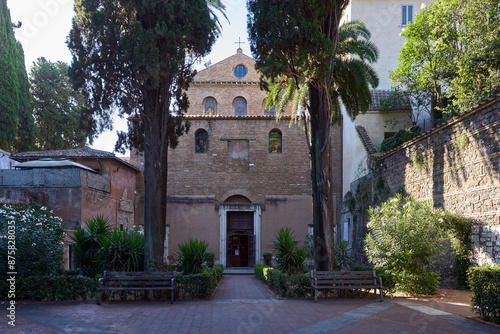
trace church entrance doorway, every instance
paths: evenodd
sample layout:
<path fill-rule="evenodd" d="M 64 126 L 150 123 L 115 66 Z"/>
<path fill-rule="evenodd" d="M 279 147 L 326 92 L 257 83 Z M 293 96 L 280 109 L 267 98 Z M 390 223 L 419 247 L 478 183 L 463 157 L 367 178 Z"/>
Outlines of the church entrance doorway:
<path fill-rule="evenodd" d="M 254 212 L 250 211 L 229 211 L 227 214 L 227 250 L 226 267 L 252 267 L 255 263 L 255 246 L 254 223 Z"/>

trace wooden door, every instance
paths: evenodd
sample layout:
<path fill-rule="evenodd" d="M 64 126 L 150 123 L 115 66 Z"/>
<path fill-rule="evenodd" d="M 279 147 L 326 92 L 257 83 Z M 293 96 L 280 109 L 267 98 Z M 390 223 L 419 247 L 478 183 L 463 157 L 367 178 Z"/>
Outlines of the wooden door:
<path fill-rule="evenodd" d="M 228 268 L 233 267 L 244 267 L 253 266 L 255 263 L 255 238 L 253 235 L 253 212 L 247 211 L 236 211 L 227 213 L 227 250 L 226 265 Z"/>

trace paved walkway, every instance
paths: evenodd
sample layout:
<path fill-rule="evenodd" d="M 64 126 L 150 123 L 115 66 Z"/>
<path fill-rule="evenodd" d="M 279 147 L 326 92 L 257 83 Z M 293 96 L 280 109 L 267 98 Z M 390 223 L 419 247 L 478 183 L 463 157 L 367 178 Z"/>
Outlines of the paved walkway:
<path fill-rule="evenodd" d="M 500 329 L 457 315 L 461 313 L 467 314 L 468 304 L 447 302 L 447 296 L 440 300 L 415 300 L 403 298 L 387 299 L 382 303 L 367 299 L 339 299 L 321 300 L 317 303 L 307 300 L 277 300 L 254 276 L 249 275 L 225 276 L 213 299 L 200 301 L 179 301 L 172 305 L 167 301 L 153 301 L 107 302 L 100 306 L 92 302 L 65 302 L 16 304 L 16 327 L 7 325 L 6 304 L 1 305 L 0 316 L 0 333 L 161 333 L 336 333 L 500 333 Z"/>

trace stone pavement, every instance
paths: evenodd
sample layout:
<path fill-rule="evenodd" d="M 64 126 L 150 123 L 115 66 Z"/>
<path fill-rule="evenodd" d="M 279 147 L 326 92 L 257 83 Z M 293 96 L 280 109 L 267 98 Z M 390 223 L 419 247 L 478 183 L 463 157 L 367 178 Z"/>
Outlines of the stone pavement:
<path fill-rule="evenodd" d="M 468 319 L 457 314 L 467 315 L 469 306 L 464 302 L 453 303 L 454 298 L 448 303 L 446 299 L 435 301 L 401 298 L 387 299 L 382 303 L 369 299 L 327 299 L 314 303 L 309 300 L 278 300 L 252 275 L 225 275 L 213 299 L 197 301 L 177 301 L 173 305 L 166 301 L 123 301 L 105 302 L 100 307 L 92 302 L 18 303 L 16 309 L 16 327 L 7 325 L 6 304 L 0 305 L 0 333 L 182 333 L 395 333 L 500 333 L 499 328 Z"/>

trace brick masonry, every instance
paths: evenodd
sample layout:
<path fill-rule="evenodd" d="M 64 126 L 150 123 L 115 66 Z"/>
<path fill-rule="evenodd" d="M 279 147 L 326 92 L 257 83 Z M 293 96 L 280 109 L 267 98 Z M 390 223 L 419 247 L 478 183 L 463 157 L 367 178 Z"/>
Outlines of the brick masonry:
<path fill-rule="evenodd" d="M 479 264 L 492 263 L 500 263 L 500 94 L 485 102 L 476 108 L 456 117 L 440 126 L 385 154 L 373 156 L 376 167 L 382 167 L 382 176 L 392 195 L 401 189 L 420 200 L 429 200 L 436 206 L 474 219 L 471 241 L 473 245 L 475 261 Z"/>

